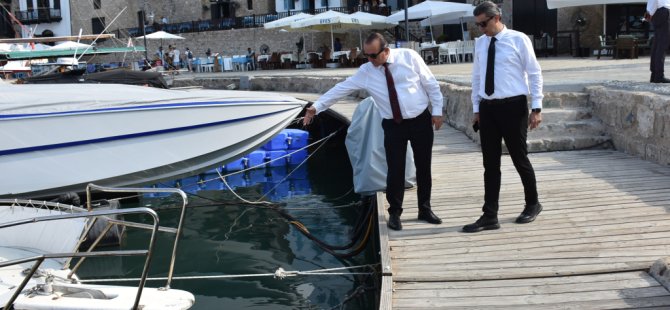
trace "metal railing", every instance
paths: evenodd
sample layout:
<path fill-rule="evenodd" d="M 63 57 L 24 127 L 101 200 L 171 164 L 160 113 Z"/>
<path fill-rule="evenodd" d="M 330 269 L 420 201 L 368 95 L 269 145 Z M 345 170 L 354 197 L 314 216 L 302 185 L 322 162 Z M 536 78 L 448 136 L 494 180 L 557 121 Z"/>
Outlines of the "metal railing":
<path fill-rule="evenodd" d="M 6 304 L 4 309 L 10 309 L 13 304 L 45 259 L 68 258 L 63 268 L 67 268 L 74 258 L 79 258 L 78 262 L 71 270 L 67 277 L 71 281 L 75 273 L 87 257 L 114 256 L 146 256 L 133 309 L 137 309 L 148 274 L 156 239 L 156 231 L 176 233 L 166 284 L 163 289 L 169 289 L 173 276 L 179 237 L 181 236 L 186 207 L 188 200 L 186 194 L 179 189 L 167 188 L 116 188 L 106 187 L 89 184 L 86 189 L 87 204 L 85 209 L 74 206 L 50 202 L 39 202 L 30 200 L 10 199 L 0 199 L 0 205 L 55 209 L 59 211 L 68 211 L 73 213 L 34 217 L 0 224 L 0 229 L 33 223 L 79 218 L 91 218 L 92 220 L 84 230 L 77 244 L 77 249 L 81 245 L 97 220 L 103 216 L 108 223 L 86 252 L 60 253 L 51 253 L 13 260 L 0 262 L 0 268 L 32 261 L 36 262 Z M 153 210 L 148 208 L 138 208 L 114 210 L 93 210 L 91 202 L 91 194 L 92 190 L 111 193 L 169 193 L 178 194 L 182 200 L 181 212 L 177 228 L 160 227 L 157 213 Z M 150 240 L 146 250 L 93 251 L 105 235 L 113 225 L 152 230 Z M 110 218 L 109 216 L 124 215 L 127 214 L 149 214 L 153 220 L 152 225 L 138 223 Z"/>
<path fill-rule="evenodd" d="M 0 229 L 33 223 L 54 221 L 67 219 L 82 218 L 129 214 L 147 214 L 151 216 L 153 220 L 153 226 L 149 244 L 147 250 L 130 250 L 77 253 L 53 253 L 0 262 L 0 268 L 30 262 L 35 262 L 18 287 L 16 287 L 12 296 L 5 305 L 3 309 L 12 309 L 12 305 L 21 293 L 40 266 L 46 259 L 65 258 L 79 258 L 83 259 L 87 257 L 100 256 L 146 256 L 146 258 L 133 308 L 137 310 L 148 273 L 153 251 L 155 244 L 156 233 L 158 229 L 159 220 L 156 212 L 148 208 L 133 208 L 122 210 L 105 210 L 66 214 L 43 216 L 19 220 L 0 224 Z"/>
<path fill-rule="evenodd" d="M 18 20 L 24 24 L 47 23 L 54 22 L 58 22 L 62 20 L 61 14 L 61 10 L 47 7 L 39 7 L 32 10 L 21 11 L 17 11 L 14 13 Z"/>

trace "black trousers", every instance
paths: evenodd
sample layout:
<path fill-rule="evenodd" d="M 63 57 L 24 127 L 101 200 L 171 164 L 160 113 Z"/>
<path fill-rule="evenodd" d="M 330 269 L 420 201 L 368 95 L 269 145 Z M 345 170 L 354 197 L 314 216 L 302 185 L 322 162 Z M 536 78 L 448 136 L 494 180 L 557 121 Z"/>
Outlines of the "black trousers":
<path fill-rule="evenodd" d="M 668 19 L 669 17 L 669 10 L 663 7 L 658 9 L 652 17 L 652 22 L 655 32 L 651 50 L 650 68 L 652 75 L 652 79 L 660 79 L 664 77 L 664 72 L 665 52 L 670 42 L 669 33 L 670 32 Z"/>
<path fill-rule="evenodd" d="M 431 174 L 431 155 L 434 135 L 432 125 L 432 116 L 427 109 L 416 118 L 403 120 L 400 124 L 396 124 L 392 119 L 383 119 L 382 124 L 384 131 L 384 143 L 388 170 L 386 196 L 389 204 L 388 213 L 393 214 L 401 214 L 405 187 L 405 166 L 408 140 L 411 144 L 416 168 L 418 205 L 420 210 L 430 209 L 430 199 L 432 183 Z"/>
<path fill-rule="evenodd" d="M 484 166 L 485 202 L 483 209 L 484 214 L 490 216 L 497 216 L 499 195 L 501 183 L 501 174 L 500 170 L 502 150 L 501 141 L 504 140 L 514 165 L 521 178 L 524 188 L 526 204 L 532 205 L 538 202 L 535 173 L 527 155 L 527 130 L 529 113 L 526 96 L 517 96 L 504 101 L 494 101 L 482 100 L 480 104 L 480 135 Z"/>

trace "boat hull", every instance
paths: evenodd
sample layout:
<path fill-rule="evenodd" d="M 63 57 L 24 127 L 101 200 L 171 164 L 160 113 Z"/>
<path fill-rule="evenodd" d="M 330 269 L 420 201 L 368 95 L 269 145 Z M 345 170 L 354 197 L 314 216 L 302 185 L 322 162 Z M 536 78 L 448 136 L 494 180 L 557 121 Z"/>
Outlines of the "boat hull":
<path fill-rule="evenodd" d="M 57 194 L 67 191 L 81 191 L 91 182 L 105 186 L 123 186 L 153 182 L 192 174 L 237 158 L 264 143 L 291 123 L 306 103 L 292 98 L 248 92 L 222 92 L 204 91 L 206 96 L 193 91 L 180 94 L 183 98 L 136 103 L 130 106 L 108 105 L 74 109 L 68 106 L 37 113 L 14 112 L 0 115 L 0 171 L 4 171 L 0 183 L 0 196 L 40 196 Z M 153 90 L 146 95 L 156 95 Z"/>

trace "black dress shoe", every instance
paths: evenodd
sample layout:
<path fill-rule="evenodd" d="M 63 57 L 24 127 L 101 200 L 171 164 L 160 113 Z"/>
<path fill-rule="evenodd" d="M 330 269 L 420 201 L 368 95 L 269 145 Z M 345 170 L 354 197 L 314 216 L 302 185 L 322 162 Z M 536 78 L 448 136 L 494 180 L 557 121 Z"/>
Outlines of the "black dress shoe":
<path fill-rule="evenodd" d="M 483 214 L 477 221 L 471 224 L 465 225 L 462 229 L 463 233 L 464 232 L 470 233 L 477 232 L 484 230 L 492 230 L 499 229 L 500 227 L 497 217 L 487 217 Z"/>
<path fill-rule="evenodd" d="M 537 203 L 533 205 L 526 205 L 523 212 L 517 217 L 516 222 L 517 223 L 521 224 L 525 223 L 529 223 L 535 220 L 537 216 L 543 209 L 541 203 Z"/>
<path fill-rule="evenodd" d="M 433 211 L 429 209 L 427 210 L 420 210 L 418 214 L 418 220 L 421 220 L 427 222 L 431 224 L 441 224 L 442 220 L 432 212 Z"/>
<path fill-rule="evenodd" d="M 670 83 L 670 79 L 668 79 L 664 77 L 660 78 L 658 78 L 651 81 L 651 83 Z"/>
<path fill-rule="evenodd" d="M 387 225 L 390 229 L 395 230 L 397 231 L 402 230 L 402 225 L 400 219 L 400 215 L 398 214 L 389 214 L 389 217 Z"/>

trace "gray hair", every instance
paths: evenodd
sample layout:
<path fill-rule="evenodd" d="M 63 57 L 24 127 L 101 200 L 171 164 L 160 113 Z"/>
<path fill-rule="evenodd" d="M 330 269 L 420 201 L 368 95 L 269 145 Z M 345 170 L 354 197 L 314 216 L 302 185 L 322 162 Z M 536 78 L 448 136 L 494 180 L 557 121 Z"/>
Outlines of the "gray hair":
<path fill-rule="evenodd" d="M 490 1 L 485 1 L 480 4 L 474 9 L 473 14 L 474 16 L 478 16 L 482 14 L 484 14 L 488 17 L 499 16 L 501 16 L 501 11 L 499 7 L 497 5 Z"/>

